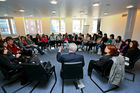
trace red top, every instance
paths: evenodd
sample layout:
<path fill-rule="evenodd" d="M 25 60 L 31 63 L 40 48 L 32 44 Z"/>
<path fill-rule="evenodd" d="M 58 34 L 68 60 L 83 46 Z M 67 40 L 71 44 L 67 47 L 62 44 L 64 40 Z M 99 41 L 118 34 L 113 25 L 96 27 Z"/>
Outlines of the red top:
<path fill-rule="evenodd" d="M 47 37 L 41 37 L 41 41 L 47 43 L 48 41 Z"/>
<path fill-rule="evenodd" d="M 8 44 L 8 48 L 13 54 L 17 54 L 19 50 L 14 43 L 12 46 L 9 46 Z"/>
<path fill-rule="evenodd" d="M 64 41 L 68 41 L 68 36 L 65 36 Z"/>

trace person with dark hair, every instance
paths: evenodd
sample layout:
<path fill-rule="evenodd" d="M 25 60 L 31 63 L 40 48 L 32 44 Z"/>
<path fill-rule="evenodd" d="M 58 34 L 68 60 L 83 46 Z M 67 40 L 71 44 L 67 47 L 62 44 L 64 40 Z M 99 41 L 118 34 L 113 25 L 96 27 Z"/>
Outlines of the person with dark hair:
<path fill-rule="evenodd" d="M 98 30 L 97 34 L 98 32 L 98 37 L 102 38 L 103 33 L 101 32 L 103 31 Z"/>
<path fill-rule="evenodd" d="M 47 49 L 48 43 L 48 38 L 44 35 L 46 34 L 42 34 L 41 40 L 42 44 L 42 50 L 45 49 Z"/>
<path fill-rule="evenodd" d="M 17 54 L 21 52 L 13 42 L 13 41 L 12 37 L 7 37 L 6 39 L 8 46 L 7 47 L 9 50 L 10 51 L 14 54 Z"/>
<path fill-rule="evenodd" d="M 99 47 L 100 47 L 105 44 L 108 40 L 107 34 L 105 32 L 103 38 L 99 41 L 100 42 L 96 44 L 96 54 L 98 51 Z"/>
<path fill-rule="evenodd" d="M 37 49 L 40 54 L 43 55 L 45 53 L 38 47 L 40 46 L 35 45 L 33 41 L 31 39 L 30 35 L 28 34 L 26 38 L 26 42 L 27 46 L 32 48 L 32 50 Z"/>
<path fill-rule="evenodd" d="M 7 54 L 6 54 L 9 59 L 14 62 L 17 63 L 20 61 L 21 62 L 24 60 L 22 56 L 20 55 L 22 54 L 13 54 L 9 51 L 8 50 Z M 5 47 L 6 49 L 8 45 L 6 41 L 2 41 L 4 42 L 0 42 L 0 47 Z"/>
<path fill-rule="evenodd" d="M 98 61 L 92 60 L 91 59 L 88 67 L 88 75 L 91 76 L 92 70 L 93 68 L 98 71 L 103 72 L 108 64 L 110 63 L 114 63 L 113 62 L 111 59 L 116 53 L 117 52 L 117 48 L 113 45 L 106 45 L 105 51 L 106 53 L 106 55 L 102 57 L 101 57 Z"/>
<path fill-rule="evenodd" d="M 39 46 L 41 46 L 41 38 L 39 34 L 36 34 L 36 37 L 34 39 L 35 44 Z"/>
<path fill-rule="evenodd" d="M 135 59 L 138 58 L 136 57 L 140 55 L 139 52 L 140 54 L 139 50 L 140 51 L 138 48 L 139 45 L 137 41 L 135 40 L 134 40 L 130 42 L 128 50 L 125 56 L 129 58 L 129 66 L 125 66 L 128 68 L 133 68 L 135 63 Z"/>
<path fill-rule="evenodd" d="M 131 39 L 129 39 L 125 40 L 125 43 L 120 46 L 122 47 L 118 50 L 119 54 L 125 56 L 129 48 L 129 45 L 131 41 Z"/>
<path fill-rule="evenodd" d="M 0 46 L 0 66 L 4 68 L 8 71 L 13 70 L 19 70 L 21 68 L 19 64 L 21 64 L 21 62 L 18 62 L 17 64 L 10 60 L 8 56 L 7 55 L 8 51 L 6 47 L 2 46 L 4 47 Z"/>
<path fill-rule="evenodd" d="M 17 48 L 17 47 L 13 42 L 13 41 L 12 37 L 7 37 L 6 39 L 8 46 L 7 47 L 9 51 L 13 54 L 21 54 L 27 56 L 32 56 L 33 52 L 32 50 L 29 50 L 23 47 L 19 48 Z"/>
<path fill-rule="evenodd" d="M 106 43 L 106 44 L 110 44 L 114 45 L 115 41 L 114 38 L 114 34 L 111 34 L 109 39 Z"/>
<path fill-rule="evenodd" d="M 61 34 L 62 33 L 59 33 L 59 34 L 56 38 L 57 42 L 56 40 L 57 47 L 60 46 L 61 46 L 61 45 L 63 41 L 62 42 L 63 38 Z"/>
<path fill-rule="evenodd" d="M 96 46 L 98 37 L 97 34 L 94 34 L 93 37 L 92 37 L 90 42 L 88 43 L 89 47 L 88 51 L 92 50 L 92 47 L 95 46 Z"/>
<path fill-rule="evenodd" d="M 106 54 L 105 53 L 104 51 L 105 49 L 107 43 L 108 44 L 114 45 L 115 41 L 114 36 L 114 34 L 111 34 L 109 39 L 108 40 L 105 45 L 104 43 L 103 45 L 102 43 L 102 46 L 100 46 L 101 48 L 102 55 Z"/>
<path fill-rule="evenodd" d="M 119 35 L 115 41 L 114 45 L 115 45 L 117 49 L 120 49 L 122 42 L 121 36 L 120 37 Z"/>

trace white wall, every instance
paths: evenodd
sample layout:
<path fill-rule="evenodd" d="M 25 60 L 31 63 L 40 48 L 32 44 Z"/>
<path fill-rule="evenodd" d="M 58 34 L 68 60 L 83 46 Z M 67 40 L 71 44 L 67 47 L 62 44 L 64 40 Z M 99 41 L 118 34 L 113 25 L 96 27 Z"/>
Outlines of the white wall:
<path fill-rule="evenodd" d="M 110 16 L 107 16 L 101 19 L 101 31 L 102 29 L 103 33 L 107 33 L 109 37 L 110 34 L 114 34 L 116 38 L 118 35 L 119 35 L 123 37 L 123 36 L 125 29 L 127 17 L 125 16 L 126 17 L 122 17 L 122 15 L 123 13 L 119 14 L 113 15 Z"/>
<path fill-rule="evenodd" d="M 139 43 L 140 45 L 140 10 L 137 10 L 136 18 L 135 23 L 134 29 L 132 37 L 133 40 L 137 40 Z"/>

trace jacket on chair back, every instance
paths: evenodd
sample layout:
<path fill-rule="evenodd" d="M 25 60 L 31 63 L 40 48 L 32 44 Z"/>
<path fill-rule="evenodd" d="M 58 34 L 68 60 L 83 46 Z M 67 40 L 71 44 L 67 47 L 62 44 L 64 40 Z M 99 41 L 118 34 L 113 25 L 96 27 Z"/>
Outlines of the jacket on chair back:
<path fill-rule="evenodd" d="M 123 56 L 116 56 L 118 57 L 114 57 L 112 58 L 113 62 L 112 69 L 111 67 L 109 78 L 109 83 L 115 85 L 119 85 L 122 80 L 124 79 L 125 73 L 125 61 Z"/>

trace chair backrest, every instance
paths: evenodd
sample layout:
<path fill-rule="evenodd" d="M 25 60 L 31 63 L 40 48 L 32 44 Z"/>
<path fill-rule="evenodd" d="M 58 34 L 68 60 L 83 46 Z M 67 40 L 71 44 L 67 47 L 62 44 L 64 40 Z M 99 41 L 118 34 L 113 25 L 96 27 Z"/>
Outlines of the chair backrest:
<path fill-rule="evenodd" d="M 9 79 L 14 75 L 15 75 L 16 72 L 13 70 L 9 70 L 9 71 L 3 67 L 1 66 L 0 65 L 0 70 L 4 76 L 4 77 L 7 81 Z"/>
<path fill-rule="evenodd" d="M 23 70 L 25 74 L 26 76 L 27 74 L 27 79 L 30 81 L 42 81 L 43 82 L 49 80 L 50 77 L 46 70 L 44 68 L 41 64 L 34 64 L 28 63 L 25 63 L 21 64 L 23 68 Z"/>
<path fill-rule="evenodd" d="M 64 62 L 63 64 L 62 62 L 61 75 L 62 79 L 82 79 L 83 77 L 83 69 L 82 62 Z"/>

